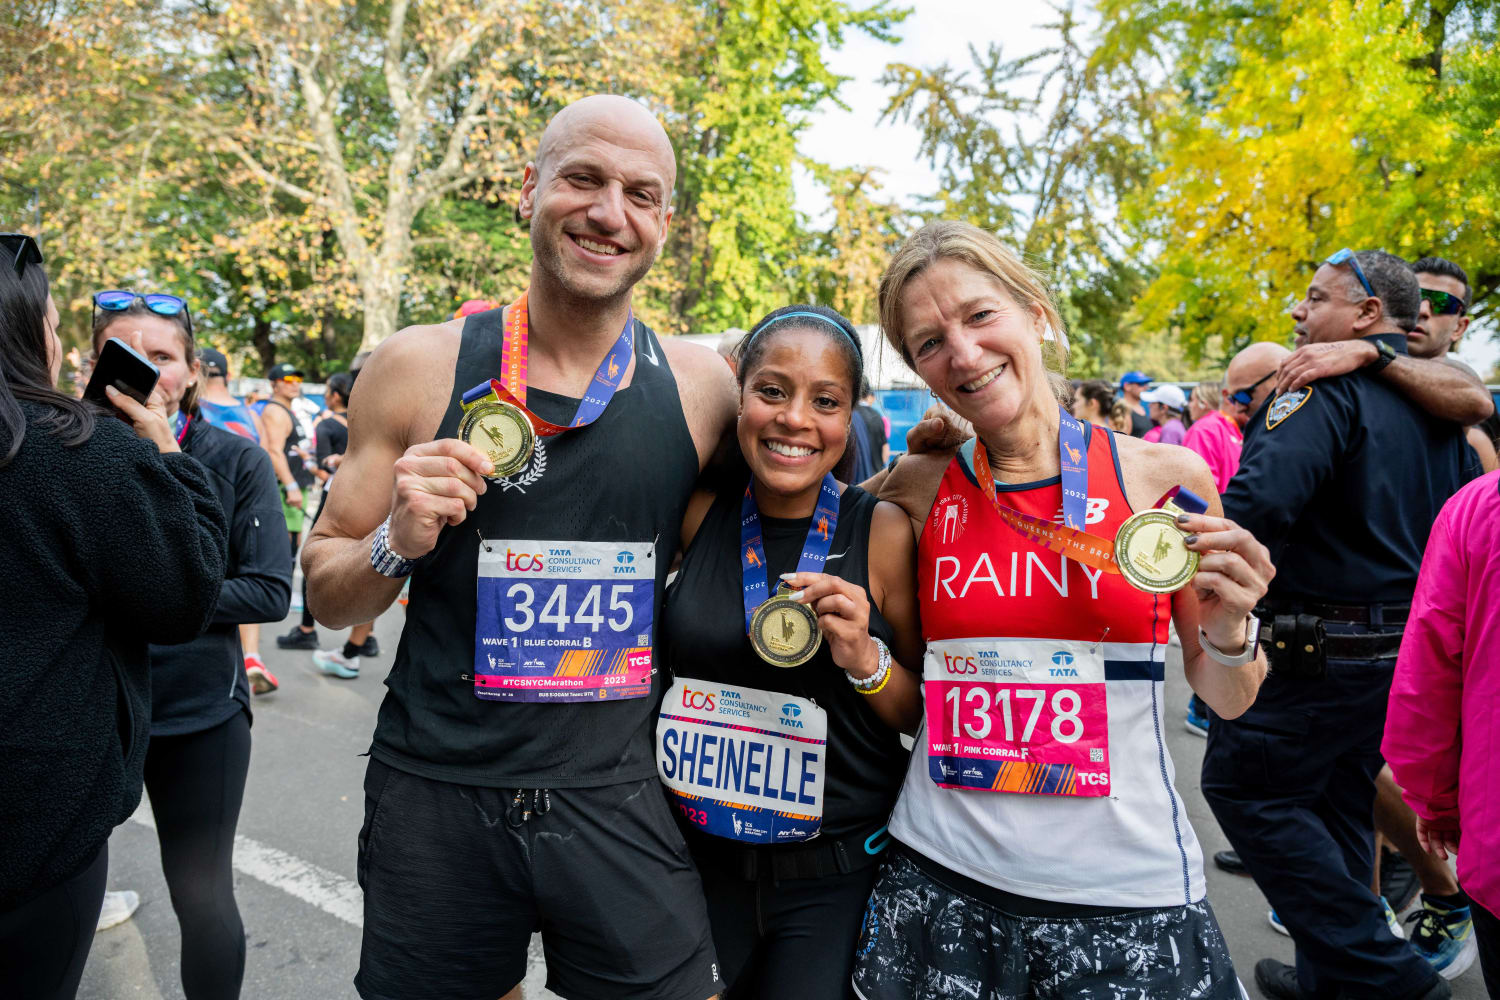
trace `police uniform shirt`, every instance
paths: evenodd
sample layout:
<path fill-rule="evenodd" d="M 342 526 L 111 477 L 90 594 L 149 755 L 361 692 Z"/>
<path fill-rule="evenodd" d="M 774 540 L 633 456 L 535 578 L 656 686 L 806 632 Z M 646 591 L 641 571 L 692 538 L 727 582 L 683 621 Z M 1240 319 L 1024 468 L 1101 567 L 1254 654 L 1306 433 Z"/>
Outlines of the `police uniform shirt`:
<path fill-rule="evenodd" d="M 1272 398 L 1255 414 L 1246 430 L 1241 466 L 1222 497 L 1225 515 L 1253 533 L 1269 550 L 1277 570 L 1266 601 L 1310 601 L 1338 604 L 1406 603 L 1411 598 L 1430 528 L 1446 499 L 1481 471 L 1459 425 L 1432 417 L 1377 376 L 1358 371 L 1315 382 L 1305 388 Z M 1404 334 L 1384 334 L 1364 339 L 1386 341 L 1398 354 L 1407 354 Z"/>

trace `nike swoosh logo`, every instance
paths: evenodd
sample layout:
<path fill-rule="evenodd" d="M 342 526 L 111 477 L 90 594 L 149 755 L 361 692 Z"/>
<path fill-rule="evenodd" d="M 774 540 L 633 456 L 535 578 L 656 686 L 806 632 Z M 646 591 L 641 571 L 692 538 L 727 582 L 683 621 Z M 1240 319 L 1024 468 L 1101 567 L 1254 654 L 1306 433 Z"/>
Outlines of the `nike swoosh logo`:
<path fill-rule="evenodd" d="M 647 349 L 647 359 L 655 366 L 659 367 L 659 361 L 655 351 L 655 346 L 654 341 L 650 336 L 643 333 L 642 338 Z"/>
<path fill-rule="evenodd" d="M 842 552 L 835 554 L 830 554 L 827 558 L 826 562 L 830 562 L 836 559 L 839 559 L 845 556 L 849 550 L 847 549 Z"/>

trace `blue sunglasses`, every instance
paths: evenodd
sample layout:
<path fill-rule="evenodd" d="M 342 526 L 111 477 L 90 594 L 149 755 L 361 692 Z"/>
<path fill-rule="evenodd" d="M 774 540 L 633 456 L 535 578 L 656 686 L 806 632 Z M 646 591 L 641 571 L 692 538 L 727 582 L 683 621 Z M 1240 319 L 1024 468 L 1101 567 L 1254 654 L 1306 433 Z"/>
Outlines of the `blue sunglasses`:
<path fill-rule="evenodd" d="M 1347 265 L 1351 266 L 1357 278 L 1369 297 L 1378 297 L 1374 291 L 1371 284 L 1367 279 L 1358 262 L 1354 251 L 1348 248 L 1344 248 L 1325 260 L 1325 264 L 1336 266 Z"/>
<path fill-rule="evenodd" d="M 179 296 L 162 293 L 154 293 L 144 294 L 129 290 L 107 290 L 94 293 L 92 302 L 96 308 L 109 312 L 123 312 L 131 308 L 137 300 L 142 301 L 149 310 L 158 315 L 169 317 L 183 316 L 190 333 L 192 329 L 191 317 L 186 301 Z"/>
<path fill-rule="evenodd" d="M 1251 404 L 1253 397 L 1253 390 L 1277 373 L 1277 369 L 1273 369 L 1248 387 L 1230 392 L 1228 397 L 1234 404 L 1247 407 Z"/>

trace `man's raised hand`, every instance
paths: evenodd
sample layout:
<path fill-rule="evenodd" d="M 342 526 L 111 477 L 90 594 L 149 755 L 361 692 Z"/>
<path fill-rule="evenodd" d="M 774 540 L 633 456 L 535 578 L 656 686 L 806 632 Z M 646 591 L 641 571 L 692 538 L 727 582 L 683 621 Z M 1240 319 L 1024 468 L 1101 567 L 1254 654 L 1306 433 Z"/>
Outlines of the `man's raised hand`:
<path fill-rule="evenodd" d="M 432 551 L 442 527 L 461 523 L 488 487 L 484 476 L 494 471 L 493 463 L 479 450 L 457 439 L 447 438 L 412 446 L 396 461 L 388 544 L 395 554 L 405 559 L 416 559 Z"/>

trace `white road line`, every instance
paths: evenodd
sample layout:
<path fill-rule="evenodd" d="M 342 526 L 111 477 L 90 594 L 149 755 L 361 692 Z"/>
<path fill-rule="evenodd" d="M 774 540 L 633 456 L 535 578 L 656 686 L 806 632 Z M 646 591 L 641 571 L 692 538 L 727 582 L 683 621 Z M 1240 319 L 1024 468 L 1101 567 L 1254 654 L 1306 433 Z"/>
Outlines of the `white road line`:
<path fill-rule="evenodd" d="M 358 884 L 333 872 L 242 835 L 236 835 L 232 863 L 237 871 L 298 898 L 337 918 L 358 928 L 363 924 L 363 898 Z M 155 822 L 147 799 L 143 796 L 140 806 L 131 818 L 135 822 L 154 830 Z"/>

